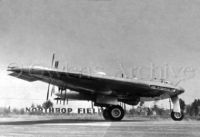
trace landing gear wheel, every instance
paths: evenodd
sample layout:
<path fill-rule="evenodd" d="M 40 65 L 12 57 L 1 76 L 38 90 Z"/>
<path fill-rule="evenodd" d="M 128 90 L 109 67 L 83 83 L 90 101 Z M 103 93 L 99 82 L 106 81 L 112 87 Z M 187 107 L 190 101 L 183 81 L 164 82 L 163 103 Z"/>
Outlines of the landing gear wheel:
<path fill-rule="evenodd" d="M 176 121 L 180 121 L 184 118 L 184 114 L 181 110 L 181 113 L 175 112 L 172 111 L 171 114 L 171 118 Z"/>
<path fill-rule="evenodd" d="M 108 111 L 110 116 L 110 119 L 114 121 L 120 121 L 124 116 L 124 111 L 122 107 L 118 105 L 114 106 L 109 107 Z"/>
<path fill-rule="evenodd" d="M 108 108 L 107 108 L 103 110 L 103 116 L 105 120 L 110 120 L 110 116 L 109 113 Z"/>

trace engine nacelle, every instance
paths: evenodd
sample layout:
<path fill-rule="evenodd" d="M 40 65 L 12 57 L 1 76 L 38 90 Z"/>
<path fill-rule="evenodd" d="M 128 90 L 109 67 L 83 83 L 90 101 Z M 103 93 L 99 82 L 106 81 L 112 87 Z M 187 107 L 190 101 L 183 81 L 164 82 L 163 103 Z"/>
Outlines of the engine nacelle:
<path fill-rule="evenodd" d="M 136 99 L 119 99 L 118 101 L 125 103 L 129 105 L 137 105 L 139 103 L 140 99 L 138 98 L 134 98 Z"/>
<path fill-rule="evenodd" d="M 136 105 L 140 102 L 139 101 L 135 101 L 125 100 L 126 101 L 122 101 L 122 102 L 127 104 L 130 105 Z"/>
<path fill-rule="evenodd" d="M 72 91 L 69 92 L 65 94 L 66 93 L 57 93 L 56 96 L 60 98 L 62 100 L 68 99 L 77 100 L 93 100 L 92 96 L 91 96 L 87 94 L 82 94 L 78 92 Z"/>

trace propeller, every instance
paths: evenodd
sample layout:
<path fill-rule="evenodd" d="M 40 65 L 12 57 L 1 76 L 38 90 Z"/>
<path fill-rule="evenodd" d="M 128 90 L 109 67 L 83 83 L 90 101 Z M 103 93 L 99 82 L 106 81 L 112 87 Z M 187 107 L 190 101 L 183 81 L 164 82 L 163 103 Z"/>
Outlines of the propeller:
<path fill-rule="evenodd" d="M 46 100 L 49 100 L 49 92 L 51 80 L 48 85 L 47 94 Z M 53 53 L 51 65 L 51 69 L 53 67 L 55 56 L 55 54 Z"/>
<path fill-rule="evenodd" d="M 58 69 L 59 61 L 55 61 L 55 65 L 54 68 L 57 69 Z M 51 92 L 51 97 L 53 94 L 54 92 L 55 94 L 55 86 L 53 85 Z"/>
<path fill-rule="evenodd" d="M 65 100 L 67 105 L 68 103 L 68 99 L 67 95 L 68 89 L 62 88 L 63 87 L 58 87 L 58 92 L 60 93 L 59 97 L 60 96 L 59 98 L 54 98 L 57 100 L 57 104 L 58 104 L 58 100 L 60 100 L 60 105 L 63 100 L 63 105 L 65 105 Z M 64 94 L 63 92 L 64 90 Z"/>
<path fill-rule="evenodd" d="M 58 104 L 58 100 L 60 100 L 60 105 L 62 101 L 63 99 L 63 106 L 65 104 L 65 100 L 67 100 L 67 105 L 68 103 L 67 93 L 65 92 L 67 92 L 66 89 L 62 88 L 63 87 L 58 87 L 58 91 L 60 94 L 61 92 L 60 97 L 54 99 L 57 100 L 57 104 Z M 55 65 L 54 66 L 55 55 L 54 53 L 52 57 L 51 68 L 55 67 L 53 68 L 58 69 L 59 63 L 59 61 L 55 61 Z M 49 93 L 51 82 L 50 80 L 47 91 L 47 101 L 49 98 Z M 54 84 L 51 90 L 51 95 L 52 97 L 53 93 L 55 93 L 55 87 Z M 64 95 L 64 99 L 62 98 L 63 94 L 63 91 L 65 91 Z M 65 67 L 63 67 L 63 70 L 65 70 Z"/>
<path fill-rule="evenodd" d="M 62 87 L 58 87 L 58 92 L 61 94 L 57 95 L 60 97 L 54 98 L 57 102 L 58 105 L 58 101 L 60 101 L 60 105 L 63 100 L 64 102 L 67 96 L 66 93 L 66 89 Z M 65 91 L 64 98 L 63 95 L 63 91 Z M 65 104 L 65 102 L 62 103 Z"/>

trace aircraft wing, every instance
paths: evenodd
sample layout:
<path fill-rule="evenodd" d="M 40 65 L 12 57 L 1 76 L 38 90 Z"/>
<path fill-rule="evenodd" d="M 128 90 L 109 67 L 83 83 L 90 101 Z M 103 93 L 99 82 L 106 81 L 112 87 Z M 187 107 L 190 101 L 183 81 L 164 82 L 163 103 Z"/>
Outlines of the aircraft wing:
<path fill-rule="evenodd" d="M 118 96 L 122 98 L 126 98 L 130 96 L 145 97 L 155 97 L 160 96 L 166 94 L 172 94 L 170 95 L 181 94 L 176 92 L 181 90 L 176 90 L 176 87 L 168 85 L 156 84 L 155 83 L 136 80 L 131 80 L 120 78 L 116 78 L 103 76 L 99 76 L 89 75 L 78 73 L 74 73 L 56 70 L 45 68 L 20 68 L 14 67 L 12 68 L 8 68 L 8 72 L 9 71 L 13 72 L 10 75 L 30 82 L 38 80 L 43 82 L 50 83 L 59 87 L 68 89 L 76 91 L 81 93 L 98 94 L 107 95 Z"/>

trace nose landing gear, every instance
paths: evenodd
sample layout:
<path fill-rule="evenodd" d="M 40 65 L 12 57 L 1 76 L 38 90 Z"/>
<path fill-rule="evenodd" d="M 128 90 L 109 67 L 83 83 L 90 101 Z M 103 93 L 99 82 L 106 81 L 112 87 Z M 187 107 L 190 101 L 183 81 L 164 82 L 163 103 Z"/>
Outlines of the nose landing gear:
<path fill-rule="evenodd" d="M 180 114 L 179 112 L 176 112 L 172 111 L 171 114 L 171 118 L 176 121 L 180 121 L 184 118 L 184 114 L 181 110 Z"/>
<path fill-rule="evenodd" d="M 171 113 L 171 118 L 176 121 L 180 121 L 184 118 L 184 114 L 182 110 L 181 112 L 180 104 L 178 96 L 175 96 L 171 98 L 173 105 L 173 111 Z"/>

